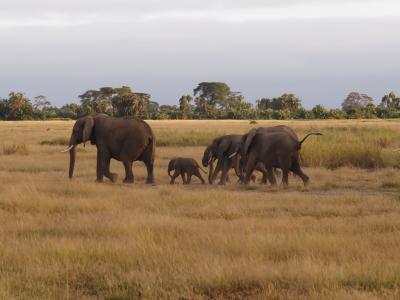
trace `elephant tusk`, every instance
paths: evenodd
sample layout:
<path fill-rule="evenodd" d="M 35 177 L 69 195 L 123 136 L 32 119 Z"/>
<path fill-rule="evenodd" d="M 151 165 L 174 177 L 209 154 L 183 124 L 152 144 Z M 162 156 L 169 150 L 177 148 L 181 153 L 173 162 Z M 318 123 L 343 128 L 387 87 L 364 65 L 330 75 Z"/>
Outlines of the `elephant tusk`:
<path fill-rule="evenodd" d="M 75 145 L 72 145 L 67 148 L 59 152 L 64 153 L 70 151 L 74 146 Z"/>
<path fill-rule="evenodd" d="M 213 157 L 210 157 L 209 161 L 208 162 L 209 165 L 213 160 Z"/>
<path fill-rule="evenodd" d="M 230 159 L 231 158 L 235 156 L 235 154 L 236 156 L 238 152 L 235 152 L 231 154 L 231 156 L 230 154 L 228 158 Z"/>

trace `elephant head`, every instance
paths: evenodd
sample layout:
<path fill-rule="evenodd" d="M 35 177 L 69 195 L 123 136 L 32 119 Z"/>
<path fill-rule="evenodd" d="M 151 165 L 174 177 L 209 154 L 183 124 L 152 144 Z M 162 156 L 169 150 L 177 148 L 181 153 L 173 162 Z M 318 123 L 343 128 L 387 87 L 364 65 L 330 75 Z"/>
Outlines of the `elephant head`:
<path fill-rule="evenodd" d="M 207 146 L 207 147 L 204 152 L 202 160 L 202 164 L 205 168 L 206 167 L 212 163 L 214 159 L 215 155 L 215 145 L 213 142 L 211 145 Z"/>
<path fill-rule="evenodd" d="M 87 116 L 76 121 L 73 127 L 68 147 L 61 152 L 70 152 L 69 178 L 72 178 L 74 170 L 76 153 L 76 145 L 81 144 L 79 143 L 84 143 L 91 139 L 94 126 L 94 120 L 92 116 Z"/>
<path fill-rule="evenodd" d="M 175 167 L 176 159 L 173 159 L 169 162 L 168 167 L 168 173 L 169 177 L 173 178 L 171 177 L 173 176 L 169 173 L 176 168 Z"/>

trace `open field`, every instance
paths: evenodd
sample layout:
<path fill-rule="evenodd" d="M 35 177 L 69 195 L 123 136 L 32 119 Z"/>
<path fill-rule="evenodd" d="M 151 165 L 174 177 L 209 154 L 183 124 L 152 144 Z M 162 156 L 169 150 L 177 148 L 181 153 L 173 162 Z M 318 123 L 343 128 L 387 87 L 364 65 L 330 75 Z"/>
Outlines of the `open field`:
<path fill-rule="evenodd" d="M 257 125 L 250 125 L 248 121 L 150 121 L 158 141 L 155 170 L 156 186 L 145 185 L 145 168 L 140 162 L 134 165 L 135 185 L 122 184 L 123 166 L 114 160 L 111 169 L 119 174 L 118 183 L 95 183 L 95 146 L 78 147 L 74 180 L 67 179 L 69 156 L 59 152 L 68 140 L 73 121 L 23 122 L 0 122 L 0 165 L 0 299 L 307 299 L 400 299 L 400 153 L 394 150 L 400 148 L 400 121 L 364 120 L 336 121 L 259 121 Z M 311 184 L 305 189 L 299 178 L 289 177 L 289 189 L 273 188 L 255 183 L 245 187 L 232 182 L 225 187 L 202 185 L 194 178 L 191 186 L 170 185 L 165 166 L 173 156 L 191 156 L 200 161 L 204 147 L 213 137 L 228 133 L 244 133 L 253 126 L 266 126 L 284 123 L 293 127 L 300 137 L 311 131 L 321 131 L 325 136 L 309 138 L 302 148 L 304 171 L 310 176 Z"/>

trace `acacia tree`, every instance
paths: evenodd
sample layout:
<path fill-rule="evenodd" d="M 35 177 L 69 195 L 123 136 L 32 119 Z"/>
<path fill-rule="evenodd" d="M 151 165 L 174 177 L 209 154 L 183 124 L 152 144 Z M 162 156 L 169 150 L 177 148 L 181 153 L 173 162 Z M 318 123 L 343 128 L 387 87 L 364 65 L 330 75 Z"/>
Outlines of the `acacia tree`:
<path fill-rule="evenodd" d="M 32 105 L 30 101 L 23 93 L 15 92 L 10 92 L 8 99 L 4 102 L 6 102 L 6 119 L 11 120 L 17 120 L 32 119 L 33 113 L 33 109 Z"/>
<path fill-rule="evenodd" d="M 113 89 L 108 87 L 97 90 L 89 90 L 82 94 L 78 96 L 81 100 L 81 104 L 84 112 L 89 115 L 92 114 L 103 113 L 107 114 L 112 115 L 113 111 L 112 102 Z"/>
<path fill-rule="evenodd" d="M 139 117 L 143 118 L 148 116 L 147 113 L 151 107 L 153 110 L 155 102 L 150 101 L 151 96 L 146 93 L 133 92 L 129 86 L 116 87 L 118 88 L 108 87 L 103 87 L 98 90 L 89 90 L 78 97 L 81 99 L 82 109 L 85 114 L 105 113 L 109 115 L 114 115 L 118 117 L 126 116 Z M 158 110 L 158 107 L 154 108 Z"/>
<path fill-rule="evenodd" d="M 350 115 L 358 116 L 360 115 L 363 108 L 367 107 L 367 105 L 372 104 L 373 104 L 373 98 L 369 96 L 366 94 L 361 94 L 357 92 L 351 92 L 343 102 L 342 104 L 342 108 L 346 113 Z"/>
<path fill-rule="evenodd" d="M 84 114 L 83 110 L 81 105 L 74 103 L 69 103 L 71 104 L 67 104 L 61 107 L 59 113 L 60 117 L 64 118 L 77 119 L 80 117 L 82 117 Z"/>
<path fill-rule="evenodd" d="M 256 101 L 257 110 L 261 111 L 261 115 L 265 115 L 264 111 L 270 110 L 275 111 L 273 117 L 279 119 L 291 118 L 295 117 L 299 115 L 299 111 L 302 109 L 301 100 L 293 94 L 285 93 L 278 97 L 270 99 L 268 98 L 262 98 Z"/>
<path fill-rule="evenodd" d="M 199 115 L 199 117 L 212 118 L 218 118 L 218 109 L 225 109 L 227 100 L 231 94 L 231 90 L 227 84 L 222 82 L 201 82 L 193 91 L 195 97 L 196 111 Z"/>
<path fill-rule="evenodd" d="M 126 86 L 121 87 L 113 89 L 115 93 L 112 98 L 112 105 L 114 109 L 114 114 L 119 117 L 126 116 L 137 117 L 141 117 L 141 118 L 145 117 L 148 110 L 151 102 L 150 100 L 151 96 L 149 94 L 132 92 L 131 88 Z"/>
<path fill-rule="evenodd" d="M 183 95 L 179 100 L 179 109 L 181 112 L 181 117 L 182 119 L 186 119 L 191 118 L 193 112 L 192 107 L 190 104 L 190 102 L 194 99 L 189 95 Z"/>
<path fill-rule="evenodd" d="M 394 92 L 390 92 L 390 93 L 382 97 L 381 103 L 385 108 L 390 109 L 400 109 L 400 97 L 397 97 L 395 93 Z"/>
<path fill-rule="evenodd" d="M 44 110 L 48 109 L 50 107 L 51 103 L 46 97 L 47 96 L 39 95 L 41 96 L 37 96 L 34 98 L 34 102 L 33 106 L 35 109 L 43 111 Z"/>

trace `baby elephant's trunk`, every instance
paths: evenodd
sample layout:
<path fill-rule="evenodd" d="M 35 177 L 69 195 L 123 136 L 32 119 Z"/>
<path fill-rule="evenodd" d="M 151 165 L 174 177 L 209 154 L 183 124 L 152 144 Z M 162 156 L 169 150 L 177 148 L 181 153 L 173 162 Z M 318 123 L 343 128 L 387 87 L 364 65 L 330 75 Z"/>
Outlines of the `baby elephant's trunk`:
<path fill-rule="evenodd" d="M 196 161 L 197 167 L 197 168 L 204 172 L 206 174 L 207 174 L 207 170 L 206 172 L 203 168 L 201 168 L 199 164 L 198 165 Z"/>

